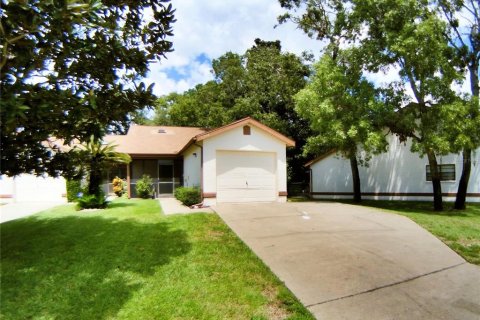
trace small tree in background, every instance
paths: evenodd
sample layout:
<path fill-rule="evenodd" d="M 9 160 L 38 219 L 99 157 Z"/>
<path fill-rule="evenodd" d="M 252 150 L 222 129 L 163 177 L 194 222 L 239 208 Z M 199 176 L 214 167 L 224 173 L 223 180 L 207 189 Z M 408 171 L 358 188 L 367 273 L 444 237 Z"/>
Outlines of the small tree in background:
<path fill-rule="evenodd" d="M 334 58 L 326 53 L 315 66 L 315 72 L 311 79 L 310 83 L 295 96 L 296 110 L 302 117 L 309 120 L 313 134 L 307 141 L 305 152 L 317 154 L 329 149 L 334 149 L 344 157 L 350 161 L 353 185 L 354 201 L 361 202 L 361 184 L 358 166 L 360 149 L 372 153 L 378 153 L 385 150 L 387 143 L 379 121 L 379 115 L 383 114 L 384 105 L 378 101 L 376 92 L 372 84 L 363 78 L 361 69 L 357 67 L 355 63 L 350 63 L 346 52 L 341 53 L 337 50 Z"/>

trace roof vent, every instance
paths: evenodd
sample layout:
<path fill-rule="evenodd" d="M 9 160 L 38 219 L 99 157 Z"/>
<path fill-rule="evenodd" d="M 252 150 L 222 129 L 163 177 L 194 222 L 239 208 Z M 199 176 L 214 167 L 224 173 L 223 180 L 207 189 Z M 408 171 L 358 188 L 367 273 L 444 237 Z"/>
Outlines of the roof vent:
<path fill-rule="evenodd" d="M 159 133 L 163 134 L 167 132 L 166 131 L 165 129 L 159 129 L 158 132 Z"/>

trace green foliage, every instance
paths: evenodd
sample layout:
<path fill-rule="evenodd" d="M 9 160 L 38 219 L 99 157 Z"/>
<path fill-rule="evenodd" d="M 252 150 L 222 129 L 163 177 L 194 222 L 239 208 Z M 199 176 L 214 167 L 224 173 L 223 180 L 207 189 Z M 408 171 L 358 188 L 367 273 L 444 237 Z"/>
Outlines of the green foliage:
<path fill-rule="evenodd" d="M 320 61 L 315 65 L 315 72 L 309 84 L 295 96 L 296 102 L 296 109 L 299 114 L 310 121 L 310 125 L 315 135 L 309 138 L 304 152 L 317 153 L 322 150 L 335 149 L 348 157 L 356 154 L 358 146 L 362 146 L 364 150 L 376 153 L 384 150 L 386 146 L 386 141 L 380 124 L 386 111 L 382 110 L 383 105 L 379 100 L 373 85 L 363 78 L 360 70 L 348 66 L 345 60 L 335 61 L 328 55 L 324 55 Z"/>
<path fill-rule="evenodd" d="M 245 117 L 250 116 L 269 126 L 285 135 L 293 138 L 296 142 L 296 147 L 288 150 L 287 155 L 291 175 L 294 180 L 302 180 L 304 174 L 303 165 L 302 148 L 311 132 L 305 119 L 298 116 L 294 109 L 293 95 L 305 86 L 307 77 L 310 73 L 308 61 L 291 53 L 283 52 L 279 41 L 263 41 L 256 38 L 255 45 L 243 54 L 228 52 L 212 61 L 214 80 L 197 86 L 183 94 L 173 93 L 157 100 L 156 112 L 154 123 L 164 125 L 198 126 L 208 128 L 215 128 Z"/>
<path fill-rule="evenodd" d="M 306 0 L 280 0 L 280 4 L 289 11 L 279 18 L 279 22 L 293 21 L 310 36 L 323 40 L 328 41 L 327 50 L 334 60 L 346 50 L 354 52 L 353 66 L 365 72 L 378 73 L 389 70 L 398 70 L 399 79 L 391 80 L 381 85 L 383 103 L 393 112 L 385 119 L 384 125 L 403 140 L 411 139 L 413 151 L 427 156 L 433 173 L 432 179 L 435 209 L 442 210 L 441 182 L 436 171 L 436 156 L 459 150 L 457 145 L 467 143 L 465 136 L 472 133 L 466 131 L 452 130 L 452 113 L 454 109 L 449 107 L 461 98 L 452 90 L 453 84 L 464 81 L 464 71 L 475 65 L 470 75 L 474 96 L 476 91 L 478 96 L 478 51 L 469 53 L 480 41 L 478 37 L 479 20 L 478 15 L 468 20 L 471 25 L 470 31 L 473 37 L 461 37 L 457 18 L 460 12 L 478 12 L 478 2 L 435 1 L 385 0 L 370 1 L 354 0 L 314 1 Z M 460 130 L 476 127 L 475 112 L 468 115 L 465 121 L 470 123 Z M 348 136 L 355 135 L 357 131 L 347 131 Z M 465 45 L 466 38 L 470 38 L 471 44 Z M 466 105 L 465 101 L 459 105 Z"/>
<path fill-rule="evenodd" d="M 193 187 L 178 187 L 177 189 L 176 187 L 174 194 L 175 198 L 182 202 L 184 205 L 189 206 L 200 203 L 201 201 L 201 193 L 199 188 Z"/>
<path fill-rule="evenodd" d="M 126 182 L 122 179 L 118 177 L 116 177 L 112 180 L 113 192 L 119 197 L 121 197 L 126 191 Z"/>
<path fill-rule="evenodd" d="M 111 144 L 105 144 L 98 140 L 92 135 L 89 141 L 80 146 L 76 147 L 73 151 L 75 153 L 75 157 L 79 160 L 78 165 L 80 168 L 88 171 L 88 185 L 87 192 L 90 194 L 100 194 L 100 185 L 102 181 L 103 172 L 111 165 L 120 164 L 127 164 L 131 162 L 131 158 L 128 154 L 116 152 L 115 149 L 116 146 Z"/>
<path fill-rule="evenodd" d="M 53 319 L 105 319 L 109 318 L 130 319 L 249 319 L 257 316 L 272 320 L 272 314 L 288 315 L 290 319 L 314 319 L 288 289 L 223 222 L 217 215 L 205 214 L 163 216 L 157 200 L 116 199 L 104 210 L 85 213 L 76 211 L 70 206 L 61 206 L 30 217 L 2 223 L 0 236 L 2 271 L 2 319 L 48 318 Z M 204 307 L 207 298 L 208 308 Z"/>
<path fill-rule="evenodd" d="M 76 165 L 72 154 L 64 153 L 59 146 L 53 144 L 47 145 L 43 142 L 55 136 L 57 144 L 68 144 L 76 140 L 87 141 L 92 134 L 98 138 L 106 131 L 123 131 L 127 129 L 136 111 L 154 104 L 152 86 L 147 87 L 138 81 L 148 73 L 149 62 L 159 59 L 172 49 L 172 43 L 166 39 L 173 35 L 171 26 L 174 21 L 174 9 L 164 0 L 102 1 L 98 0 L 70 0 L 66 1 L 2 1 L 0 37 L 0 68 L 1 92 L 0 107 L 1 173 L 11 176 L 21 173 L 34 171 L 38 174 L 47 173 L 52 176 L 71 175 Z"/>
<path fill-rule="evenodd" d="M 150 198 L 153 196 L 154 190 L 153 186 L 153 182 L 150 176 L 145 174 L 144 174 L 141 179 L 137 180 L 136 187 L 136 191 L 137 197 L 143 198 L 145 199 Z"/>
<path fill-rule="evenodd" d="M 66 184 L 67 198 L 68 202 L 73 202 L 77 200 L 78 198 L 78 194 L 82 191 L 81 180 L 76 179 L 66 180 Z"/>
<path fill-rule="evenodd" d="M 108 202 L 103 192 L 99 192 L 98 194 L 90 194 L 86 193 L 81 197 L 77 199 L 77 206 L 80 210 L 85 209 L 97 209 L 95 208 L 101 209 L 106 208 L 108 204 Z"/>

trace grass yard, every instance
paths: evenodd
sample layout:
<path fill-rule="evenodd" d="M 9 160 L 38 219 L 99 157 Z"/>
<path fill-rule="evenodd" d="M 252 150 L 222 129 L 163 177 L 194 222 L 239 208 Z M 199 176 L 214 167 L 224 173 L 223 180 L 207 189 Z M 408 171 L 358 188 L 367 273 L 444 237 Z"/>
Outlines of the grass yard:
<path fill-rule="evenodd" d="M 445 208 L 445 212 L 437 212 L 433 211 L 431 202 L 415 202 L 393 201 L 376 201 L 362 200 L 362 205 L 391 210 L 397 213 L 408 217 L 440 239 L 464 258 L 471 263 L 480 265 L 480 204 L 467 204 L 467 210 L 463 211 L 448 209 L 453 205 L 448 203 L 444 203 Z"/>
<path fill-rule="evenodd" d="M 75 211 L 73 206 L 67 205 L 22 219 L 1 224 L 1 301 L 0 318 L 6 319 L 231 319 L 314 319 L 310 314 L 269 270 L 228 228 L 216 214 L 179 215 L 166 217 L 160 214 L 158 202 L 154 200 L 117 200 L 106 210 L 82 212 Z"/>

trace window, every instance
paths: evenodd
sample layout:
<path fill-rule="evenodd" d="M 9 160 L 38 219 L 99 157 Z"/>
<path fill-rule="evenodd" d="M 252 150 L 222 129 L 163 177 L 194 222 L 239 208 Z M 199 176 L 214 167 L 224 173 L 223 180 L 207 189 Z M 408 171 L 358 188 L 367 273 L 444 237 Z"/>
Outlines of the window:
<path fill-rule="evenodd" d="M 245 135 L 249 135 L 251 134 L 251 130 L 250 126 L 244 126 L 243 129 L 243 134 Z"/>
<path fill-rule="evenodd" d="M 438 167 L 440 174 L 440 180 L 443 181 L 454 181 L 456 180 L 455 171 L 455 164 L 440 164 L 442 165 L 438 165 Z M 432 178 L 430 169 L 430 165 L 426 165 L 426 180 L 428 181 L 432 181 Z"/>

